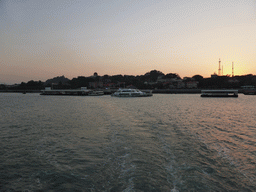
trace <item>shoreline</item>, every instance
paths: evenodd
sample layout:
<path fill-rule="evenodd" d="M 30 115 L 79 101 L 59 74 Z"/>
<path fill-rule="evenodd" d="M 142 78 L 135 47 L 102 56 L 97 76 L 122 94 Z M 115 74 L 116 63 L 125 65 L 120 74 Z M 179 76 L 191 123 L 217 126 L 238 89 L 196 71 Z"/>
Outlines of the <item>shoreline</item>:
<path fill-rule="evenodd" d="M 156 89 L 152 90 L 153 95 L 154 94 L 200 94 L 202 89 Z M 29 93 L 41 93 L 41 90 L 0 90 L 0 93 L 24 93 L 22 94 Z M 119 89 L 97 89 L 103 91 L 105 95 L 111 94 L 118 90 Z M 239 93 L 243 93 L 243 90 L 241 89 L 234 89 L 239 91 L 237 92 Z M 148 91 L 150 90 L 145 90 L 141 89 L 141 91 Z M 216 89 L 210 89 L 212 90 L 216 90 Z"/>

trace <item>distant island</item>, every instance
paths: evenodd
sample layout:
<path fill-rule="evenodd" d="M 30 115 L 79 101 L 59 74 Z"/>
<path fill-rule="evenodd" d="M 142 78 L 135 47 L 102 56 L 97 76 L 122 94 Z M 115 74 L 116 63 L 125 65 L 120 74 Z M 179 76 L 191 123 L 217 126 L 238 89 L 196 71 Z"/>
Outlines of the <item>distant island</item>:
<path fill-rule="evenodd" d="M 256 87 L 256 76 L 251 74 L 244 75 L 240 76 L 219 76 L 215 74 L 208 78 L 204 78 L 203 76 L 199 75 L 195 75 L 191 77 L 184 77 L 183 79 L 176 73 L 172 73 L 164 74 L 163 72 L 155 70 L 151 70 L 143 75 L 139 75 L 135 76 L 131 75 L 118 75 L 108 76 L 110 75 L 99 76 L 96 71 L 92 76 L 87 77 L 83 76 L 79 76 L 75 78 L 71 79 L 66 78 L 64 75 L 62 76 L 55 77 L 44 82 L 40 81 L 35 81 L 31 80 L 26 83 L 22 82 L 19 84 L 10 85 L 0 84 L 0 90 L 3 91 L 40 91 L 46 87 L 50 87 L 53 89 L 75 89 L 83 87 L 87 87 L 89 89 L 105 89 L 130 88 L 147 89 L 156 90 L 189 89 L 222 89 L 226 88 L 231 89 L 239 89 L 243 86 L 251 85 Z"/>

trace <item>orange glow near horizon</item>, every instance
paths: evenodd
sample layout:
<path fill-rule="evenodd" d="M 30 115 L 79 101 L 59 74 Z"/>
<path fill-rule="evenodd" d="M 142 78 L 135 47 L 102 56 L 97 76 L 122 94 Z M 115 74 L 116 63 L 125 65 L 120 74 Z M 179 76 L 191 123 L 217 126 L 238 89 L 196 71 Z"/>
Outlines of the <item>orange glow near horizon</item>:
<path fill-rule="evenodd" d="M 103 3 L 99 1 L 91 2 L 71 2 L 64 0 L 44 3 L 30 0 L 18 2 L 1 1 L 0 6 L 0 26 L 3 31 L 0 37 L 1 46 L 0 59 L 1 66 L 0 77 L 0 83 L 15 83 L 26 82 L 30 80 L 43 81 L 54 77 L 63 75 L 70 79 L 79 76 L 90 76 L 96 71 L 100 76 L 107 75 L 143 75 L 152 70 L 157 70 L 165 73 L 176 73 L 183 77 L 191 77 L 196 74 L 205 77 L 210 77 L 214 72 L 218 73 L 218 62 L 220 57 L 223 65 L 223 75 L 232 74 L 232 61 L 235 66 L 234 75 L 256 74 L 255 66 L 256 62 L 256 45 L 255 41 L 256 37 L 255 15 L 256 3 L 251 0 L 240 2 L 227 1 L 217 4 L 209 0 L 203 2 L 198 0 L 190 2 L 182 1 L 178 2 L 166 1 L 152 1 L 151 4 L 136 1 L 118 2 L 111 0 Z"/>

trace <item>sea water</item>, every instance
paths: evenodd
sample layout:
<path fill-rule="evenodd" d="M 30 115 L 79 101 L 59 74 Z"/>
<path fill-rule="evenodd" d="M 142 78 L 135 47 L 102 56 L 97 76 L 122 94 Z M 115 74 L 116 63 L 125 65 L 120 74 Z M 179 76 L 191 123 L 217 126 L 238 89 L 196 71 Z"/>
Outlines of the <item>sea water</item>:
<path fill-rule="evenodd" d="M 220 191 L 256 191 L 256 97 L 241 95 L 237 98 L 201 98 L 199 94 L 155 94 L 151 97 L 139 98 L 119 98 L 108 96 L 42 96 L 35 94 L 0 93 L 0 191 L 83 191 L 87 192 L 106 191 L 121 191 L 125 192 L 136 191 L 168 191 L 172 192 L 195 191 L 209 192 Z"/>

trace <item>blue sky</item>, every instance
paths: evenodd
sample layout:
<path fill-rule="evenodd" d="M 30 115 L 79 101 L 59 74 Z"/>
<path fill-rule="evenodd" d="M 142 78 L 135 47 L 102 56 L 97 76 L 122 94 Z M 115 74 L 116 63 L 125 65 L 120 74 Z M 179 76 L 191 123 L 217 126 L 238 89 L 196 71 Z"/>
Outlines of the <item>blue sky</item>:
<path fill-rule="evenodd" d="M 250 73 L 256 74 L 255 66 L 256 62 L 256 3 L 252 0 L 206 0 L 202 1 L 196 0 L 182 0 L 178 1 L 162 0 L 122 0 L 118 1 L 110 0 L 53 0 L 0 0 L 0 27 L 1 31 L 0 42 L 0 82 L 9 84 L 32 80 L 39 80 L 43 81 L 56 76 L 64 75 L 69 78 L 80 76 L 89 76 L 96 72 L 100 75 L 113 74 L 141 75 L 155 69 L 166 73 L 178 73 L 181 77 L 199 74 L 208 78 L 212 73 L 218 72 L 218 62 L 220 57 L 223 68 L 223 74 L 231 74 L 233 61 L 235 65 L 235 75 L 241 75 Z"/>

